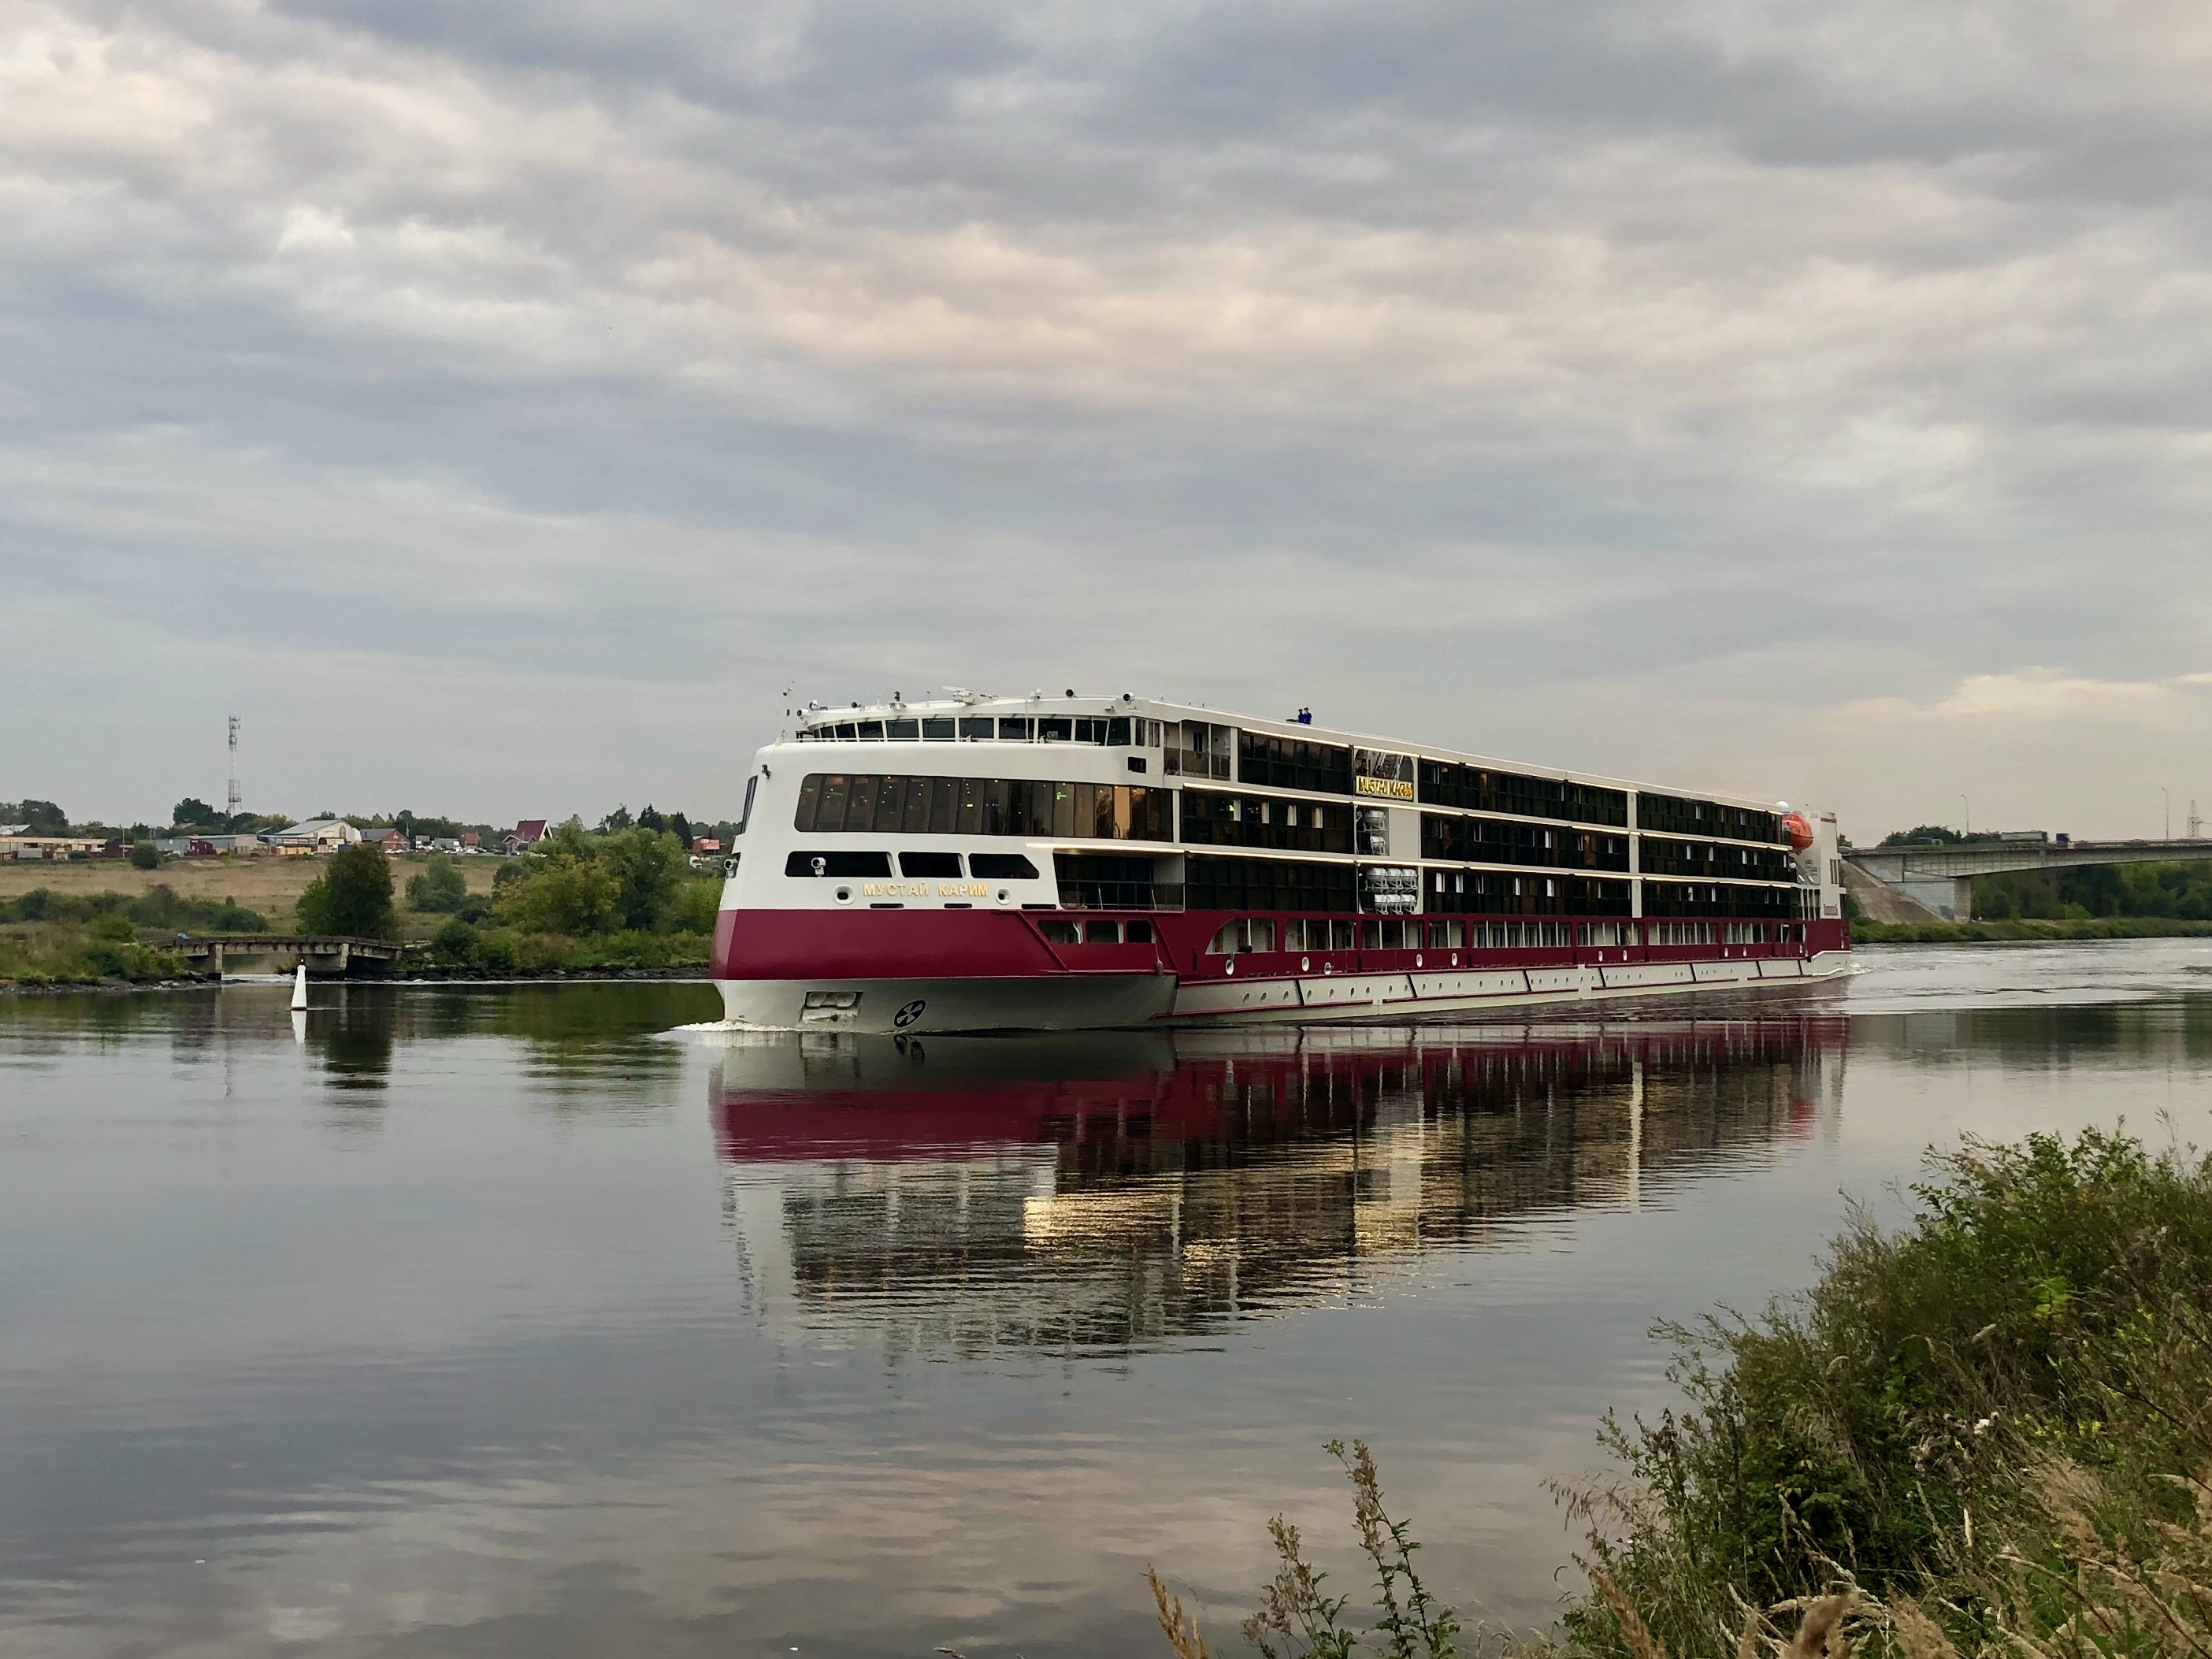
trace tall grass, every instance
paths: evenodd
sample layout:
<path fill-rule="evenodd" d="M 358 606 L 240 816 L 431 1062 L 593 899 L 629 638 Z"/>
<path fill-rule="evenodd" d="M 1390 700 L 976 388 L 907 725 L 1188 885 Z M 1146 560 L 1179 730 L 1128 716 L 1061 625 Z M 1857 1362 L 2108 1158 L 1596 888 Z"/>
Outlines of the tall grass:
<path fill-rule="evenodd" d="M 1891 1235 L 1859 1215 L 1833 1245 L 1812 1289 L 1753 1318 L 1663 1328 L 1684 1402 L 1652 1422 L 1607 1420 L 1601 1436 L 1624 1470 L 1613 1481 L 1557 1490 L 1588 1529 L 1588 1592 L 1565 1612 L 1559 1642 L 1571 1652 L 1611 1659 L 1825 1651 L 1834 1656 L 1856 1637 L 1914 1659 L 2008 1653 L 2014 1659 L 2212 1659 L 2212 1163 L 2093 1130 L 2071 1141 L 2037 1135 L 2014 1147 L 1975 1143 L 1932 1162 L 1912 1227 Z M 1386 1563 L 1411 1563 L 1412 1540 L 1386 1517 L 1359 1530 L 1377 1579 L 1376 1620 L 1356 1633 L 1299 1553 L 1296 1529 L 1275 1522 L 1279 1573 L 1244 1633 L 1263 1654 L 1347 1659 L 1355 1650 L 1415 1659 L 1455 1651 L 1457 1626 L 1424 1589 L 1419 1617 Z M 1363 1449 L 1353 1462 L 1356 1506 L 1381 1495 Z M 1817 1613 L 1819 1649 L 1805 1646 Z"/>

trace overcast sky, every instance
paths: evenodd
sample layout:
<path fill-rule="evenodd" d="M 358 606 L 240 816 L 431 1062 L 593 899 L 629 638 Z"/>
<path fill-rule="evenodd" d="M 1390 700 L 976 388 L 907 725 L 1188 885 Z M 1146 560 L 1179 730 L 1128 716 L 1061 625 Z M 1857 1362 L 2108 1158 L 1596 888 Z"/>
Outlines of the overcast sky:
<path fill-rule="evenodd" d="M 243 715 L 246 804 L 267 811 L 409 808 L 497 820 L 645 803 L 719 816 L 789 685 L 825 702 L 963 685 L 1158 694 L 1390 732 L 1516 758 L 1835 806 L 1856 837 L 1940 819 L 2126 835 L 2160 832 L 2162 786 L 2212 809 L 2212 9 L 2197 0 L 1594 0 L 1070 4 L 382 0 L 15 0 L 0 13 L 1 790 L 127 822 L 224 788 L 223 717 Z"/>

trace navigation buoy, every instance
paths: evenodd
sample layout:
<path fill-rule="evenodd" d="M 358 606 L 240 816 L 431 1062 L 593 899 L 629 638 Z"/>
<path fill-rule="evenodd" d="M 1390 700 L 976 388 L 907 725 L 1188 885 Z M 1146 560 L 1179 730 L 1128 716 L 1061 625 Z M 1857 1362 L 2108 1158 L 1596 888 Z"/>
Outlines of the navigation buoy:
<path fill-rule="evenodd" d="M 293 996 L 289 1006 L 292 1011 L 303 1012 L 308 1008 L 306 968 L 303 961 L 297 965 Z"/>

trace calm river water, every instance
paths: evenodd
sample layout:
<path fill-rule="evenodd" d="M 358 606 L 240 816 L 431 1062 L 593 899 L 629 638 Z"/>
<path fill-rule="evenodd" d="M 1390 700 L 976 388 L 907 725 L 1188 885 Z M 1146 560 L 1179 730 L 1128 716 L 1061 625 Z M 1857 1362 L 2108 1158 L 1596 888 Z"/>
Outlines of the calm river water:
<path fill-rule="evenodd" d="M 1139 1571 L 1156 1561 L 1222 1635 L 1267 1570 L 1265 1521 L 1285 1510 L 1346 1574 L 1347 1507 L 1322 1439 L 1364 1436 L 1444 1589 L 1492 1620 L 1542 1624 L 1555 1609 L 1571 1539 L 1542 1483 L 1597 1468 L 1596 1419 L 1669 1398 L 1650 1324 L 1801 1286 L 1852 1196 L 1895 1218 L 1926 1145 L 2115 1121 L 2203 1141 L 2212 1071 L 2212 945 L 2177 943 L 1867 952 L 1856 979 L 1813 1000 L 1610 1013 L 1604 1022 L 1223 1036 L 720 1042 L 669 1029 L 717 1012 L 706 987 L 328 988 L 296 1025 L 282 988 L 0 1001 L 0 1647 L 12 1656 L 851 1655 L 1158 1653 Z"/>

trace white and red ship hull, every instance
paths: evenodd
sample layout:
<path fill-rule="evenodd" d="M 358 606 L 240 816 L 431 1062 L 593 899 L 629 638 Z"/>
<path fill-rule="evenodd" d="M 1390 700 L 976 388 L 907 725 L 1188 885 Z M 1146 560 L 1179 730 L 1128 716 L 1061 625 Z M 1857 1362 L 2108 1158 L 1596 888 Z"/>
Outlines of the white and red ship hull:
<path fill-rule="evenodd" d="M 1786 954 L 1751 946 L 1605 954 L 1638 960 L 1575 961 L 1571 951 L 1461 954 L 1461 966 L 1424 951 L 1342 952 L 1302 968 L 1244 955 L 1214 973 L 1176 970 L 1164 957 L 1143 968 L 1049 962 L 1020 973 L 885 972 L 902 965 L 897 950 L 852 943 L 870 969 L 840 977 L 816 965 L 809 971 L 746 973 L 742 955 L 717 953 L 715 975 L 729 1022 L 770 1030 L 843 1030 L 866 1033 L 1103 1029 L 1179 1024 L 1277 1024 L 1420 1019 L 1550 1005 L 1615 1002 L 1691 994 L 1739 993 L 1800 988 L 1851 972 L 1850 952 L 1839 941 L 1836 948 Z M 1019 927 L 1022 917 L 990 918 Z"/>
<path fill-rule="evenodd" d="M 731 1023 L 765 1030 L 934 1032 L 1423 1019 L 1535 1006 L 1799 988 L 1850 971 L 1834 823 L 1754 802 L 1663 793 L 1613 781 L 1534 773 L 1436 750 L 1130 699 L 1096 703 L 1069 696 L 807 713 L 757 758 L 714 941 L 712 970 Z"/>

